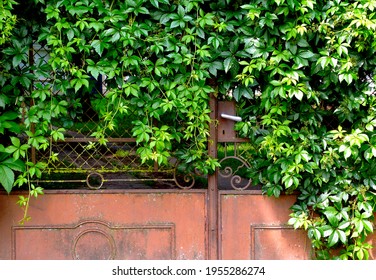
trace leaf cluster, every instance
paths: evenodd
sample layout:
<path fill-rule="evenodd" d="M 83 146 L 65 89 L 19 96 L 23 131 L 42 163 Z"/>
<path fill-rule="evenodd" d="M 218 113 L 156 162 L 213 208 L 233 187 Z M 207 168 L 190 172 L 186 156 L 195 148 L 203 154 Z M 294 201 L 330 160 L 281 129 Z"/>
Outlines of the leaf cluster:
<path fill-rule="evenodd" d="M 264 193 L 278 197 L 283 192 L 298 192 L 298 201 L 292 208 L 290 223 L 295 228 L 303 228 L 308 231 L 317 258 L 337 257 L 344 259 L 367 259 L 370 245 L 366 243 L 368 235 L 373 232 L 373 224 L 375 205 L 374 160 L 374 123 L 375 115 L 374 66 L 376 62 L 373 54 L 375 50 L 375 1 L 305 1 L 254 1 L 241 7 L 247 11 L 248 22 L 244 25 L 252 29 L 244 47 L 249 56 L 238 63 L 243 66 L 238 75 L 239 81 L 244 85 L 251 85 L 256 97 L 242 102 L 244 114 L 249 116 L 249 121 L 237 125 L 239 132 L 250 137 L 255 145 L 250 157 L 253 161 L 253 169 L 250 174 L 254 181 L 263 185 Z"/>

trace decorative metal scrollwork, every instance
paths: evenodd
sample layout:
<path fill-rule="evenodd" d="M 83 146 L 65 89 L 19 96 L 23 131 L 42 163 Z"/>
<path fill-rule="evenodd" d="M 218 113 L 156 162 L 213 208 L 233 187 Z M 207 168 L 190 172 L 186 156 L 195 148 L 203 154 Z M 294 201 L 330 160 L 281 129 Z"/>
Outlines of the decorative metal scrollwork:
<path fill-rule="evenodd" d="M 175 167 L 173 177 L 175 183 L 179 188 L 184 189 L 190 189 L 194 186 L 196 182 L 195 178 L 195 174 L 191 172 L 186 173 L 184 173 L 188 171 L 185 164 L 181 164 L 181 162 L 177 161 L 175 165 Z"/>
<path fill-rule="evenodd" d="M 242 176 L 245 170 L 250 167 L 248 163 L 243 159 L 239 157 L 235 156 L 228 156 L 220 160 L 220 163 L 223 168 L 224 169 L 220 169 L 218 173 L 220 178 L 223 177 L 222 181 L 225 180 L 225 183 L 230 185 L 232 189 L 239 190 L 244 190 L 248 188 L 251 184 L 252 180 Z M 230 162 L 227 164 L 224 162 L 226 161 Z"/>

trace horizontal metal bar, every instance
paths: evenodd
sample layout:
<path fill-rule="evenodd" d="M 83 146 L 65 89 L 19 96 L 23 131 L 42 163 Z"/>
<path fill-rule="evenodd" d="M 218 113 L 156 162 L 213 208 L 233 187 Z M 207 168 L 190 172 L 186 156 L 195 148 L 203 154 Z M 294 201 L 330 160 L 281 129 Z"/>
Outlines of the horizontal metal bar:
<path fill-rule="evenodd" d="M 57 141 L 61 143 L 72 142 L 97 142 L 100 140 L 96 138 L 70 138 L 68 137 L 63 140 L 62 140 Z M 113 143 L 136 143 L 136 138 L 106 138 L 107 141 Z"/>
<path fill-rule="evenodd" d="M 158 182 L 166 182 L 168 181 L 173 182 L 176 180 L 172 179 L 159 179 L 152 178 L 148 179 L 104 179 L 103 182 L 151 182 L 149 181 Z"/>
<path fill-rule="evenodd" d="M 60 180 L 32 180 L 29 182 L 34 183 L 85 183 L 86 181 L 85 179 L 79 180 L 64 180 L 58 179 Z"/>
<path fill-rule="evenodd" d="M 190 194 L 195 194 L 206 195 L 207 189 L 190 189 L 186 190 L 177 188 L 178 189 L 128 189 L 124 188 L 120 189 L 106 189 L 102 188 L 97 190 L 85 189 L 48 189 L 44 190 L 44 194 L 68 194 L 72 195 L 79 194 L 91 194 L 95 193 L 112 194 L 141 194 L 145 195 L 156 194 L 183 194 L 181 193 Z M 14 196 L 15 195 L 27 195 L 28 191 L 24 190 L 13 190 L 10 195 Z M 7 195 L 7 193 L 0 189 L 0 195 Z"/>
<path fill-rule="evenodd" d="M 149 169 L 94 169 L 90 168 L 86 169 L 64 168 L 58 168 L 54 169 L 50 168 L 47 169 L 46 173 L 63 174 L 65 173 L 86 174 L 93 172 L 96 172 L 105 174 L 118 173 L 124 174 L 131 173 L 158 173 L 163 174 L 168 173 L 172 173 L 176 170 L 174 169 L 161 169 L 157 171 L 156 171 L 150 167 Z"/>
<path fill-rule="evenodd" d="M 174 179 L 170 179 L 164 178 L 166 179 L 159 179 L 151 178 L 149 179 L 104 179 L 103 182 L 148 182 L 152 181 L 157 182 L 157 181 L 164 182 L 168 182 L 166 181 L 172 182 L 176 181 Z M 35 180 L 29 181 L 32 183 L 85 183 L 86 181 L 86 179 L 81 179 L 83 180 Z"/>

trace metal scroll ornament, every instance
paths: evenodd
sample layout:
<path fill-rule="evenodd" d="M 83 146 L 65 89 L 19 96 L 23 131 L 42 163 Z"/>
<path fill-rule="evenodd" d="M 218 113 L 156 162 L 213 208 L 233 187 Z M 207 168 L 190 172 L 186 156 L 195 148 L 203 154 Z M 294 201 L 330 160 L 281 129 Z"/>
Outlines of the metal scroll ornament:
<path fill-rule="evenodd" d="M 248 188 L 251 184 L 251 179 L 245 178 L 245 174 L 246 170 L 250 167 L 246 161 L 241 158 L 234 156 L 228 156 L 220 160 L 220 163 L 222 167 L 219 171 L 220 183 L 226 185 L 225 187 L 229 186 L 233 189 L 238 190 L 244 190 Z"/>
<path fill-rule="evenodd" d="M 195 177 L 195 173 L 188 171 L 187 165 L 182 163 L 178 161 L 175 165 L 174 174 L 174 179 L 175 183 L 179 188 L 184 189 L 190 189 L 194 186 L 196 182 Z"/>

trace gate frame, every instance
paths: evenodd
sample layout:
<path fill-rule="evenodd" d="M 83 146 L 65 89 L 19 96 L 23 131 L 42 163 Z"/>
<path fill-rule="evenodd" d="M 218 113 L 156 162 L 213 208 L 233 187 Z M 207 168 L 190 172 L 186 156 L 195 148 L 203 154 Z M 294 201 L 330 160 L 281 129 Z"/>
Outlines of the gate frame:
<path fill-rule="evenodd" d="M 216 168 L 214 173 L 208 175 L 208 196 L 207 194 L 208 202 L 208 260 L 217 260 L 219 257 L 219 232 L 218 228 L 219 222 L 219 216 L 218 201 L 219 197 L 218 186 L 218 168 Z M 209 103 L 211 112 L 210 115 L 211 120 L 210 125 L 210 135 L 208 143 L 208 152 L 209 156 L 213 158 L 217 158 L 218 131 L 216 122 L 217 118 L 217 112 L 218 104 L 216 99 L 213 94 L 211 94 Z"/>

